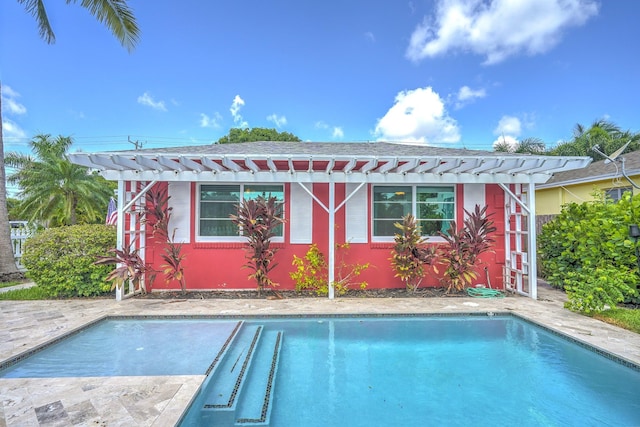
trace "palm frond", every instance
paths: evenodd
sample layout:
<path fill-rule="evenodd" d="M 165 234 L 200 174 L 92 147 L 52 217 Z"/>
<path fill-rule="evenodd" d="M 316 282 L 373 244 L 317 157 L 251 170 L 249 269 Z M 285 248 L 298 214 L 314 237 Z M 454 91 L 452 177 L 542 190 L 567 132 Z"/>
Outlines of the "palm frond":
<path fill-rule="evenodd" d="M 55 35 L 50 24 L 43 0 L 16 0 L 24 6 L 26 11 L 36 19 L 40 36 L 46 43 L 51 44 L 55 43 Z"/>

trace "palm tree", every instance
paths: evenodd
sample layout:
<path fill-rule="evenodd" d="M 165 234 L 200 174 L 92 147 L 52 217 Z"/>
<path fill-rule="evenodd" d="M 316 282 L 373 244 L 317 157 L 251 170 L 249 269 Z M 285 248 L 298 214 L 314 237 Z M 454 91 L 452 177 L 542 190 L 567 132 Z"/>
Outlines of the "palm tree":
<path fill-rule="evenodd" d="M 66 154 L 73 141 L 70 137 L 61 137 L 51 138 L 50 135 L 38 135 L 29 143 L 34 156 L 13 152 L 7 154 L 5 161 L 7 165 L 17 168 L 16 172 L 8 176 L 8 182 L 18 184 L 21 190 L 21 200 L 18 211 L 25 219 L 50 226 L 73 225 L 79 223 L 96 223 L 103 219 L 105 209 L 114 190 L 101 176 L 90 173 L 87 168 L 71 163 L 67 158 Z"/>
<path fill-rule="evenodd" d="M 82 0 L 80 5 L 89 11 L 98 21 L 106 26 L 111 30 L 113 34 L 127 50 L 131 51 L 135 46 L 139 38 L 139 30 L 135 18 L 131 9 L 127 4 L 127 0 Z M 44 0 L 16 0 L 21 4 L 25 6 L 26 11 L 36 19 L 38 26 L 40 37 L 49 44 L 55 43 L 55 35 L 49 21 L 44 2 Z M 77 0 L 67 0 L 66 3 L 77 3 Z"/>
<path fill-rule="evenodd" d="M 135 47 L 139 38 L 139 30 L 133 13 L 127 4 L 127 0 L 83 0 L 80 5 L 88 10 L 100 22 L 107 26 L 122 45 L 130 51 Z M 2 128 L 1 99 L 0 101 L 0 229 L 0 280 L 12 280 L 11 276 L 18 274 L 12 249 L 6 202 L 6 189 L 4 159 L 4 148 L 2 136 Z M 55 36 L 50 24 L 43 0 L 16 0 L 25 6 L 26 11 L 35 17 L 37 21 L 41 38 L 50 44 L 55 42 Z M 67 0 L 67 3 L 76 3 L 78 0 Z"/>
<path fill-rule="evenodd" d="M 528 137 L 519 141 L 513 146 L 505 140 L 499 142 L 494 145 L 494 151 L 499 152 L 526 154 L 532 154 L 541 155 L 546 154 L 546 145 L 542 139 L 534 137 Z"/>
<path fill-rule="evenodd" d="M 601 151 L 607 154 L 611 154 L 628 142 L 630 143 L 625 152 L 630 152 L 640 149 L 640 133 L 633 133 L 629 131 L 623 131 L 618 125 L 606 120 L 603 119 L 594 121 L 589 128 L 579 123 L 574 127 L 573 136 L 571 141 L 562 142 L 551 150 L 550 154 L 554 155 L 569 156 L 589 156 L 596 160 L 603 160 L 601 156 L 593 151 L 592 148 L 597 145 Z"/>

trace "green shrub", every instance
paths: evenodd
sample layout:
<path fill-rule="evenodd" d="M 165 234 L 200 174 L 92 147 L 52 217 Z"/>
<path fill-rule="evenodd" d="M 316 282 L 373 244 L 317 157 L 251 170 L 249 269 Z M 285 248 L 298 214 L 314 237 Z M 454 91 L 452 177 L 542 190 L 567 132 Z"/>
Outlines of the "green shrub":
<path fill-rule="evenodd" d="M 619 302 L 630 302 L 637 298 L 638 270 L 638 261 L 636 257 L 636 243 L 629 238 L 629 225 L 640 223 L 640 198 L 627 195 L 617 203 L 597 193 L 593 202 L 565 205 L 558 216 L 544 225 L 538 239 L 539 255 L 546 279 L 552 286 L 566 290 L 570 301 L 568 305 L 571 309 L 587 312 L 603 310 L 605 304 L 610 305 Z"/>
<path fill-rule="evenodd" d="M 628 282 L 634 282 L 638 280 L 636 274 L 631 272 L 624 268 L 610 267 L 597 267 L 593 269 L 589 268 L 581 271 L 571 272 L 567 273 L 564 280 L 564 287 L 568 297 L 568 301 L 564 306 L 574 311 L 586 313 L 596 313 L 601 312 L 607 308 L 613 308 L 619 303 L 625 301 L 625 296 L 631 293 L 633 289 L 628 286 Z"/>
<path fill-rule="evenodd" d="M 294 280 L 297 291 L 307 290 L 315 292 L 318 296 L 325 296 L 329 294 L 328 277 L 328 265 L 324 255 L 318 248 L 316 244 L 312 244 L 303 259 L 295 255 L 292 264 L 297 270 L 289 273 L 290 277 Z M 360 264 L 356 263 L 352 264 L 347 262 L 346 258 L 351 245 L 347 242 L 340 244 L 336 244 L 335 276 L 333 284 L 335 292 L 339 295 L 345 295 L 350 288 L 358 287 L 363 291 L 368 285 L 366 281 L 356 282 L 355 280 L 362 272 L 370 267 L 369 263 Z"/>
<path fill-rule="evenodd" d="M 73 226 L 53 228 L 41 231 L 26 241 L 22 261 L 27 270 L 27 276 L 31 279 L 50 296 L 56 297 L 94 296 L 110 291 L 112 285 L 105 279 L 111 270 L 113 266 L 93 264 L 99 257 L 108 255 L 108 251 L 116 245 L 116 235 L 114 227 L 103 225 L 78 225 Z"/>

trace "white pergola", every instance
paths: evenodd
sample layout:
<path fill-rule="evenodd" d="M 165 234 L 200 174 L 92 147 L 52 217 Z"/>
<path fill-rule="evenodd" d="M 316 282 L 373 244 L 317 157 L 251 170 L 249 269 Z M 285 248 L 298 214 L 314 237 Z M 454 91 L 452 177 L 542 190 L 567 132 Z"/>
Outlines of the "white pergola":
<path fill-rule="evenodd" d="M 72 162 L 97 170 L 107 179 L 119 182 L 119 194 L 124 194 L 125 182 L 139 183 L 128 198 L 118 197 L 118 247 L 122 248 L 125 232 L 124 216 L 156 182 L 205 182 L 286 183 L 299 184 L 329 215 L 329 299 L 334 297 L 333 283 L 334 279 L 335 215 L 355 193 L 358 189 L 367 184 L 498 184 L 505 192 L 505 285 L 512 290 L 537 299 L 536 276 L 535 185 L 544 183 L 550 179 L 553 173 L 583 168 L 591 162 L 590 157 L 561 157 L 450 149 L 407 144 L 385 143 L 322 143 L 256 142 L 248 143 L 97 153 L 76 153 L 68 155 Z M 305 184 L 311 183 L 329 183 L 328 205 L 321 203 Z M 357 184 L 336 207 L 335 183 Z"/>

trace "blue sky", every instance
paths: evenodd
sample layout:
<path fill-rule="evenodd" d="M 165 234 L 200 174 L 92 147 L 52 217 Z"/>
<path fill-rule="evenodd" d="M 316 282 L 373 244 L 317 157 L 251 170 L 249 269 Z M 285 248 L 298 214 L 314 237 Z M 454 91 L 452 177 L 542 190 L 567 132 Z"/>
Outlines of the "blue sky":
<path fill-rule="evenodd" d="M 0 76 L 2 86 L 5 151 L 24 151 L 30 138 L 39 133 L 74 137 L 73 151 L 101 151 L 133 148 L 128 139 L 141 142 L 144 148 L 208 144 L 227 134 L 232 127 L 273 127 L 311 141 L 415 141 L 458 148 L 489 149 L 499 137 L 512 141 L 528 137 L 542 138 L 549 146 L 570 138 L 575 123 L 587 125 L 603 117 L 631 131 L 640 131 L 640 24 L 640 2 L 580 0 L 469 0 L 393 1 L 327 0 L 316 2 L 283 0 L 267 1 L 130 0 L 141 30 L 139 46 L 129 54 L 110 33 L 81 7 L 51 0 L 45 2 L 58 41 L 49 46 L 39 38 L 34 20 L 17 1 L 7 0 L 0 5 Z"/>

